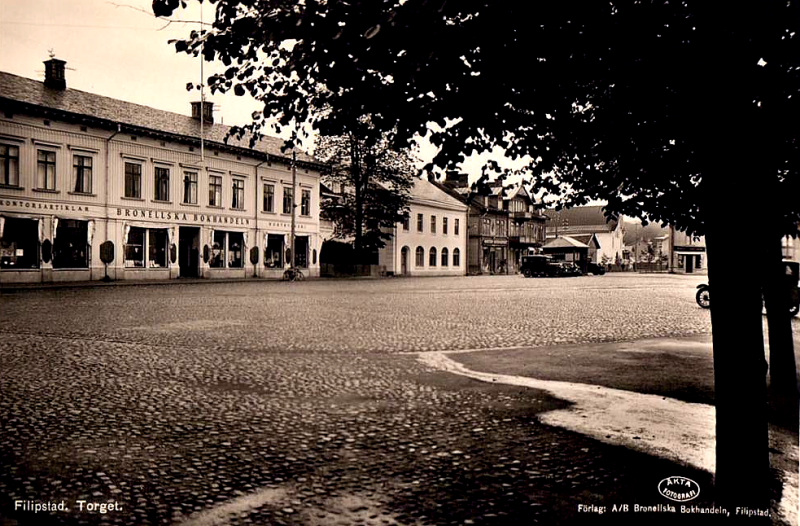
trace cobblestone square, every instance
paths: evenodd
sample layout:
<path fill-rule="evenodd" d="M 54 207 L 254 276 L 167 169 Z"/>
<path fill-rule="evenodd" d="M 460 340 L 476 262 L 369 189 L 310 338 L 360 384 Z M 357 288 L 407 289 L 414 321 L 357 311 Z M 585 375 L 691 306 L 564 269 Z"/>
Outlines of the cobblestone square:
<path fill-rule="evenodd" d="M 604 516 L 578 513 L 578 503 L 606 502 L 662 503 L 654 489 L 665 476 L 685 475 L 707 488 L 712 485 L 709 473 L 543 423 L 539 415 L 570 405 L 545 391 L 483 382 L 437 370 L 417 360 L 421 352 L 479 349 L 513 349 L 695 335 L 711 332 L 709 314 L 694 303 L 694 288 L 705 276 L 627 274 L 592 277 L 527 279 L 517 276 L 364 280 L 174 284 L 11 291 L 2 293 L 0 400 L 0 484 L 2 524 L 277 524 L 296 525 L 373 524 L 581 524 Z M 70 508 L 34 512 L 35 504 Z"/>

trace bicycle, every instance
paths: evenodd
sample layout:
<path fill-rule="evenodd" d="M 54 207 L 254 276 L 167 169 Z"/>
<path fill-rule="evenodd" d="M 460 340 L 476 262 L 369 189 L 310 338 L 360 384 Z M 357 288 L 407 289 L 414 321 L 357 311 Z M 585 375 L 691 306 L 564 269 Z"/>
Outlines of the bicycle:
<path fill-rule="evenodd" d="M 283 274 L 283 278 L 281 278 L 285 281 L 303 281 L 305 278 L 302 272 L 299 268 L 295 267 L 287 268 Z"/>

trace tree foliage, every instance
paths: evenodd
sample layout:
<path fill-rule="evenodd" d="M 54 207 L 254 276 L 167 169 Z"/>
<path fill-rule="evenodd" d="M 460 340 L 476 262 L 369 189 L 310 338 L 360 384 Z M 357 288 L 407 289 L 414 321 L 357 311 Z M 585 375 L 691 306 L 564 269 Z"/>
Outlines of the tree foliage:
<path fill-rule="evenodd" d="M 254 121 L 256 128 L 272 116 L 284 125 L 311 121 L 322 134 L 342 135 L 367 114 L 379 129 L 392 130 L 398 143 L 428 132 L 427 123 L 434 122 L 445 128 L 430 138 L 441 149 L 434 163 L 451 169 L 467 154 L 500 144 L 512 158 L 529 154 L 534 160 L 524 173 L 537 178 L 537 187 L 562 197 L 562 204 L 581 204 L 590 199 L 605 199 L 608 213 L 643 216 L 703 234 L 704 225 L 698 188 L 708 172 L 719 169 L 720 143 L 745 156 L 757 155 L 759 171 L 785 230 L 797 216 L 794 203 L 783 202 L 798 195 L 797 162 L 798 11 L 794 2 L 742 3 L 722 7 L 708 2 L 627 0 L 607 3 L 570 1 L 548 3 L 427 0 L 351 1 L 217 0 L 213 29 L 176 43 L 177 50 L 198 53 L 202 41 L 205 58 L 221 60 L 229 69 L 209 79 L 210 89 L 251 94 L 266 104 Z M 175 8 L 175 0 L 154 0 L 157 14 L 166 14 Z"/>
<path fill-rule="evenodd" d="M 331 137 L 321 136 L 317 141 L 315 156 L 328 165 L 328 169 L 322 181 L 339 194 L 337 198 L 324 200 L 321 205 L 321 216 L 334 222 L 336 236 L 340 238 L 352 238 L 356 254 L 367 254 L 385 246 L 385 241 L 391 238 L 393 227 L 408 216 L 409 192 L 413 184 L 412 175 L 415 171 L 411 158 L 406 154 L 393 151 L 386 140 L 368 140 L 354 132 L 348 135 Z"/>

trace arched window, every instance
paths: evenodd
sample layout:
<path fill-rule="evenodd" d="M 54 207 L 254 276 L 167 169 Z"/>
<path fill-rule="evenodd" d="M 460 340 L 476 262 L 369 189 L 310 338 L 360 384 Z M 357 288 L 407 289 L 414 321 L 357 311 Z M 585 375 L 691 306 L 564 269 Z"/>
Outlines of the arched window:
<path fill-rule="evenodd" d="M 455 267 L 459 267 L 460 265 L 460 251 L 457 247 L 453 251 L 453 266 Z"/>
<path fill-rule="evenodd" d="M 441 266 L 443 267 L 447 267 L 449 263 L 448 258 L 449 260 L 449 253 L 447 248 L 443 248 L 441 252 Z"/>
<path fill-rule="evenodd" d="M 435 247 L 430 248 L 429 259 L 429 266 L 434 268 L 437 264 L 437 252 Z"/>
<path fill-rule="evenodd" d="M 423 247 L 419 246 L 416 249 L 415 267 L 423 267 L 424 265 L 424 257 L 425 255 Z"/>

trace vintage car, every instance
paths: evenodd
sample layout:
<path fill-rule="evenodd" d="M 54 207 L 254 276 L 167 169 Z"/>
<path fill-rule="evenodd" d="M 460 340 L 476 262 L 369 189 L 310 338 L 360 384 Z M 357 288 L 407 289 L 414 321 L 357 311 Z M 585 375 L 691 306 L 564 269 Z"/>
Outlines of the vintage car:
<path fill-rule="evenodd" d="M 558 263 L 554 262 L 550 256 L 542 255 L 528 255 L 522 257 L 521 261 L 520 270 L 524 277 L 551 277 L 561 275 L 561 268 Z"/>

